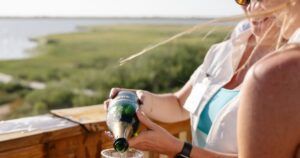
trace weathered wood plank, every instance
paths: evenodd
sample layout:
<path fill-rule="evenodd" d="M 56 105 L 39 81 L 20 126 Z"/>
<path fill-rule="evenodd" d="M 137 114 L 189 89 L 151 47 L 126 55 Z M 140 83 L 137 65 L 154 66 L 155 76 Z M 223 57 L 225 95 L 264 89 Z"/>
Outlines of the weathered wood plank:
<path fill-rule="evenodd" d="M 96 105 L 92 106 L 82 107 L 77 108 L 54 110 L 51 111 L 52 114 L 65 118 L 69 119 L 82 125 L 87 128 L 87 130 L 95 132 L 100 131 L 107 130 L 106 122 L 106 112 L 103 107 L 103 105 Z M 185 121 L 179 122 L 175 124 L 171 124 L 158 122 L 157 123 L 166 129 L 173 134 L 176 134 L 182 131 L 190 130 L 190 126 L 189 119 Z"/>
<path fill-rule="evenodd" d="M 101 105 L 77 108 L 58 110 L 54 110 L 51 112 L 55 115 L 48 115 L 5 121 L 0 123 L 0 149 L 0 157 L 11 158 L 19 157 L 26 158 L 37 158 L 41 157 L 50 158 L 80 158 L 98 158 L 102 149 L 111 148 L 112 146 L 112 139 L 105 135 L 107 129 L 106 122 L 106 113 Z M 190 125 L 189 121 L 183 121 L 173 124 L 157 123 L 166 129 L 174 135 L 179 136 L 181 132 L 185 132 L 185 138 L 190 138 Z M 148 153 L 149 157 L 161 157 L 161 155 L 154 153 Z M 14 157 L 15 152 L 17 156 Z"/>
<path fill-rule="evenodd" d="M 6 152 L 0 152 L 0 158 L 44 158 L 45 155 L 44 148 L 43 144 L 39 144 L 39 145 L 30 146 L 22 148 L 20 148 Z"/>
<path fill-rule="evenodd" d="M 78 135 L 82 133 L 82 128 L 77 124 L 64 119 L 58 118 L 51 115 L 44 115 L 40 116 L 33 117 L 13 120 L 5 121 L 0 123 L 0 152 L 13 149 L 40 144 L 45 142 L 59 139 L 63 137 Z"/>
<path fill-rule="evenodd" d="M 53 141 L 49 142 L 46 146 L 47 156 L 49 158 L 66 158 L 77 157 L 84 158 L 84 147 L 83 142 L 84 136 L 82 135 L 77 135 L 79 136 L 70 137 Z"/>
<path fill-rule="evenodd" d="M 103 133 L 99 133 L 100 132 L 96 133 L 92 133 L 87 136 L 84 141 L 84 145 L 85 147 L 84 149 L 86 154 L 86 158 L 100 158 L 100 153 L 103 148 L 102 145 L 103 147 Z"/>
<path fill-rule="evenodd" d="M 84 126 L 88 131 L 93 132 L 99 132 L 105 130 L 107 130 L 106 121 L 106 112 L 103 107 L 103 105 L 92 105 L 94 106 L 90 106 L 82 107 L 56 110 L 52 110 L 51 113 L 57 116 L 68 119 L 72 121 L 80 124 Z"/>
<path fill-rule="evenodd" d="M 75 122 L 77 122 L 83 124 L 95 123 L 104 122 L 106 121 L 106 112 L 103 107 L 103 105 L 95 105 L 91 106 L 82 107 L 63 109 L 55 110 L 51 110 L 51 113 L 57 115 L 71 120 Z"/>

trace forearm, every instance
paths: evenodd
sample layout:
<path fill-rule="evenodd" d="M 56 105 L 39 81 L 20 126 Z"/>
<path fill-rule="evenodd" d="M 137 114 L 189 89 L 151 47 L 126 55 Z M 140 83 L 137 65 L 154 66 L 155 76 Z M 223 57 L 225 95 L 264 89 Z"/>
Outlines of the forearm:
<path fill-rule="evenodd" d="M 203 149 L 197 147 L 193 147 L 190 157 L 193 158 L 238 158 L 238 156 L 236 155 L 228 154 L 220 153 Z"/>
<path fill-rule="evenodd" d="M 143 112 L 147 114 L 147 116 L 157 121 L 168 123 L 171 123 L 185 120 L 189 118 L 189 114 L 188 112 L 184 110 L 183 105 L 185 102 L 190 93 L 192 88 L 192 85 L 189 80 L 180 90 L 174 93 L 160 94 L 155 94 L 147 91 L 141 90 L 130 89 L 118 88 L 113 88 L 110 93 L 110 98 L 114 98 L 120 90 L 127 90 L 136 92 L 137 95 L 139 99 L 142 103 L 141 110 L 142 108 Z M 108 107 L 109 101 L 109 100 L 104 102 Z"/>
<path fill-rule="evenodd" d="M 148 93 L 148 101 L 147 105 L 143 106 L 142 105 L 142 110 L 152 119 L 163 122 L 169 123 L 181 121 L 185 120 L 189 118 L 189 113 L 183 109 L 182 103 L 181 103 L 179 98 L 174 94 L 173 93 L 163 94 L 158 94 Z"/>

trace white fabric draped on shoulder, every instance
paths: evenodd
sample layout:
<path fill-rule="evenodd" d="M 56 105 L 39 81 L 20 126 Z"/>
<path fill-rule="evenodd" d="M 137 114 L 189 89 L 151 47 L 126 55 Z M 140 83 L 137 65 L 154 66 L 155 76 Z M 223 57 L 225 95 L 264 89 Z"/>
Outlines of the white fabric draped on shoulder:
<path fill-rule="evenodd" d="M 291 37 L 288 42 L 290 44 L 300 44 L 300 29 L 299 27 Z"/>
<path fill-rule="evenodd" d="M 193 88 L 183 107 L 190 112 L 193 141 L 194 145 L 206 148 L 218 152 L 233 154 L 237 154 L 237 138 L 236 129 L 238 102 L 238 96 L 231 101 L 224 107 L 216 118 L 207 137 L 202 136 L 200 132 L 196 129 L 199 121 L 200 115 L 206 104 L 214 94 L 217 91 L 227 83 L 232 77 L 236 69 L 245 50 L 248 40 L 251 35 L 251 33 L 248 21 L 242 21 L 235 29 L 232 34 L 230 39 L 221 43 L 213 45 L 208 52 L 202 64 L 193 74 L 190 79 L 191 83 L 193 84 Z"/>

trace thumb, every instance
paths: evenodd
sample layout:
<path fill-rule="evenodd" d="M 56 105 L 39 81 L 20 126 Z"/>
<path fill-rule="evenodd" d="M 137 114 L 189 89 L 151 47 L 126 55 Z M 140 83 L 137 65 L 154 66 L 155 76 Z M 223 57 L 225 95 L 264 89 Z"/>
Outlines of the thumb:
<path fill-rule="evenodd" d="M 144 116 L 146 115 L 139 110 L 138 109 L 136 113 L 138 118 L 141 123 L 145 125 L 148 129 L 152 129 L 152 130 L 156 128 L 157 125 L 148 118 L 146 117 L 148 116 Z"/>

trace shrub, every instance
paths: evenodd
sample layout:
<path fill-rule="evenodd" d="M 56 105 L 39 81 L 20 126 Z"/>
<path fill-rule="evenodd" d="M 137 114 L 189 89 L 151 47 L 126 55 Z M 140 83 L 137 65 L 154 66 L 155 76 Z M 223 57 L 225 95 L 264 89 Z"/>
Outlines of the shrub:
<path fill-rule="evenodd" d="M 42 103 L 46 105 L 47 105 L 47 109 L 67 108 L 72 106 L 72 100 L 74 96 L 74 95 L 69 89 L 61 87 L 49 87 L 43 90 L 36 90 L 28 94 L 25 98 L 25 102 L 31 105 L 35 105 L 37 103 Z"/>
<path fill-rule="evenodd" d="M 24 87 L 24 86 L 17 82 L 10 82 L 5 84 L 1 83 L 0 86 L 0 90 L 5 91 L 7 93 L 12 93 L 22 90 L 27 89 L 29 88 Z"/>
<path fill-rule="evenodd" d="M 98 104 L 103 102 L 98 98 L 100 97 L 96 96 L 91 96 L 81 95 L 77 95 L 73 97 L 72 102 L 73 106 L 77 107 L 78 106 L 85 106 Z"/>
<path fill-rule="evenodd" d="M 36 102 L 33 107 L 33 112 L 35 115 L 39 114 L 43 114 L 48 112 L 48 106 L 43 102 Z"/>

